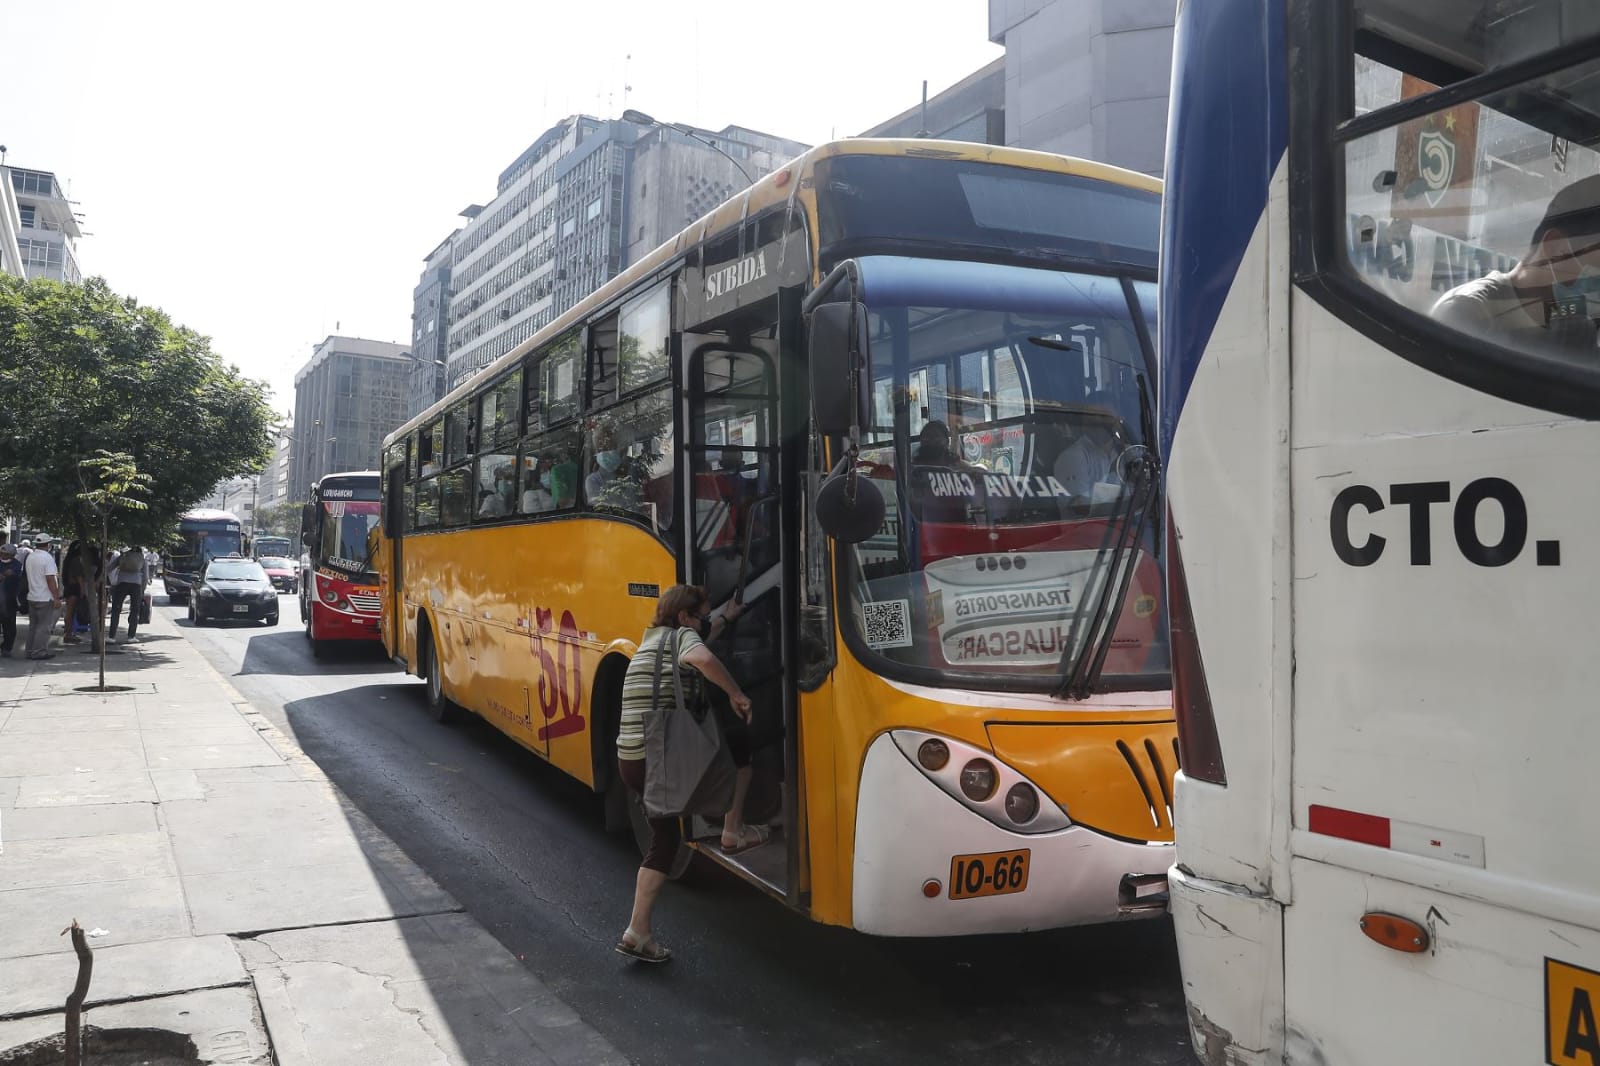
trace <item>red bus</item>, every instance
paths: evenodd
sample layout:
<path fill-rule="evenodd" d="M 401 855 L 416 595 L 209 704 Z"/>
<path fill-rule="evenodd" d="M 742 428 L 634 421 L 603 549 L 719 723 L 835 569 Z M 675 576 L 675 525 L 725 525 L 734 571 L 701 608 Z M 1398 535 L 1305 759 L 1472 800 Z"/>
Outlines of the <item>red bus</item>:
<path fill-rule="evenodd" d="M 320 655 L 332 640 L 379 641 L 381 597 L 378 578 L 369 555 L 368 534 L 378 523 L 382 480 L 376 471 L 333 473 L 314 483 L 302 513 L 301 541 L 305 545 L 300 586 L 301 614 L 314 655 Z"/>

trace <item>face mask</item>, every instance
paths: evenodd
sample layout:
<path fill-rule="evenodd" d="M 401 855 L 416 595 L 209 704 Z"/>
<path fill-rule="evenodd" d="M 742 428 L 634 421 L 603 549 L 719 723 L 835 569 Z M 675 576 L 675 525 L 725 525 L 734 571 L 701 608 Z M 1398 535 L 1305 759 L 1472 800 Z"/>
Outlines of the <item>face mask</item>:
<path fill-rule="evenodd" d="M 500 496 L 510 498 L 513 494 L 514 487 L 511 482 L 503 480 L 497 483 L 497 488 Z"/>
<path fill-rule="evenodd" d="M 539 482 L 542 488 L 547 491 L 551 491 L 552 479 L 552 475 L 550 471 L 543 471 L 539 477 Z"/>
<path fill-rule="evenodd" d="M 595 458 L 600 469 L 607 474 L 612 474 L 620 467 L 622 457 L 620 452 L 612 450 L 598 452 Z"/>

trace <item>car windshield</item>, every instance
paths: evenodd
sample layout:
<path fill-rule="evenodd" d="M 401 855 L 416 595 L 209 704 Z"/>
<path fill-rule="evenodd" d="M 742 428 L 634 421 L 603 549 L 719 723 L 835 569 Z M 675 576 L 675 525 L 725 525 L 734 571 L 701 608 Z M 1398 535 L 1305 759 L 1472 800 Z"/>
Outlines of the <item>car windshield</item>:
<path fill-rule="evenodd" d="M 206 580 L 241 581 L 266 578 L 261 566 L 255 562 L 244 560 L 235 561 L 225 560 L 216 560 L 206 570 Z"/>
<path fill-rule="evenodd" d="M 265 557 L 259 560 L 259 561 L 264 568 L 270 570 L 280 569 L 281 570 L 290 570 L 294 569 L 296 564 L 288 558 L 276 557 Z"/>
<path fill-rule="evenodd" d="M 863 432 L 862 468 L 885 497 L 886 517 L 877 535 L 849 549 L 845 580 L 857 645 L 928 684 L 990 683 L 1051 689 L 1083 647 L 1132 504 L 1151 426 L 1140 388 L 1152 380 L 1128 289 L 1116 278 L 965 264 L 960 286 L 936 285 L 945 303 L 874 304 L 868 287 L 873 379 L 872 426 Z M 1126 544 L 1131 574 L 1115 628 L 1105 633 L 1104 687 L 1166 686 L 1169 668 L 1163 611 L 1164 563 L 1148 520 L 1138 542 Z M 965 307 L 950 299 L 959 287 L 966 295 Z"/>

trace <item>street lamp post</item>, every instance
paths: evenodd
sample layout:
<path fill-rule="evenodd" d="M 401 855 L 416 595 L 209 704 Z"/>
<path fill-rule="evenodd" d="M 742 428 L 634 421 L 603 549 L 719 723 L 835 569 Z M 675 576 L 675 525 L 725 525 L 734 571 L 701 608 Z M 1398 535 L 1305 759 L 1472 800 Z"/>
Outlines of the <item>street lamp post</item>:
<path fill-rule="evenodd" d="M 671 129 L 681 133 L 709 147 L 732 163 L 745 179 L 748 186 L 755 183 L 750 174 L 738 160 L 720 147 L 713 141 L 701 135 L 694 129 L 681 124 L 660 121 L 638 110 L 628 109 L 623 112 L 622 120 L 640 125 Z"/>

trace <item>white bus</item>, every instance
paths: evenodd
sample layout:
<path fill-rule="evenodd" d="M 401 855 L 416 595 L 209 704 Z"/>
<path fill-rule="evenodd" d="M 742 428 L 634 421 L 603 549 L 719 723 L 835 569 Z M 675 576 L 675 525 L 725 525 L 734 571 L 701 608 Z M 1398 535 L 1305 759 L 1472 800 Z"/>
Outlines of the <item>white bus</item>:
<path fill-rule="evenodd" d="M 1169 882 L 1195 1049 L 1204 1063 L 1600 1063 L 1600 805 L 1591 791 L 1600 743 L 1591 598 L 1600 587 L 1600 492 L 1593 463 L 1600 450 L 1600 235 L 1600 2 L 1586 0 L 1193 0 L 1178 8 L 1159 286 L 1174 673 L 1182 768 L 1176 784 L 1177 855 Z"/>

